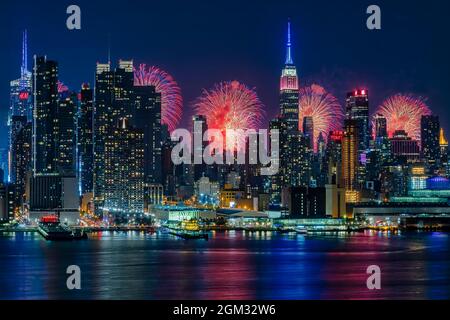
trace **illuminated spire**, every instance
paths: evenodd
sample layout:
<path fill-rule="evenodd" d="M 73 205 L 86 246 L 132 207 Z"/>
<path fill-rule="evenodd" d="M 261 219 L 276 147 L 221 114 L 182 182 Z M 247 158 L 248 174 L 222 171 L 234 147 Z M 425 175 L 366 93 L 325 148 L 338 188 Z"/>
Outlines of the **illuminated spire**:
<path fill-rule="evenodd" d="M 285 64 L 288 65 L 293 65 L 293 61 L 291 53 L 291 27 L 290 18 L 288 21 L 287 38 L 287 42 L 286 47 L 287 51 L 286 52 L 286 59 Z"/>
<path fill-rule="evenodd" d="M 21 75 L 22 79 L 25 75 L 28 71 L 28 57 L 27 38 L 27 31 L 26 29 L 23 33 L 22 53 Z"/>

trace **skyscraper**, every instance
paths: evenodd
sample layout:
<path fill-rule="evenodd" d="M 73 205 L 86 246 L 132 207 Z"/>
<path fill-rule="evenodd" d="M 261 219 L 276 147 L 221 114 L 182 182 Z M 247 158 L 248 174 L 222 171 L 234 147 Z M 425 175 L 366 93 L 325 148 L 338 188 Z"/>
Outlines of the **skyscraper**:
<path fill-rule="evenodd" d="M 9 165 L 8 180 L 11 181 L 11 174 L 13 163 L 11 154 L 12 150 L 12 129 L 12 120 L 14 116 L 25 117 L 26 121 L 31 121 L 32 117 L 33 104 L 32 81 L 32 74 L 28 69 L 28 59 L 27 36 L 27 32 L 26 29 L 23 33 L 22 46 L 22 58 L 20 78 L 10 82 L 10 107 L 8 116 L 9 136 L 8 150 L 10 154 L 9 157 Z"/>
<path fill-rule="evenodd" d="M 18 164 L 18 156 L 17 151 L 15 147 L 16 141 L 19 134 L 23 128 L 27 123 L 27 116 L 19 116 L 15 115 L 11 117 L 10 128 L 10 139 L 9 162 L 9 181 L 14 184 L 16 183 L 16 173 L 19 168 L 17 168 Z"/>
<path fill-rule="evenodd" d="M 351 120 L 355 120 L 358 132 L 358 152 L 360 153 L 368 149 L 371 134 L 370 130 L 369 115 L 369 106 L 368 91 L 364 89 L 358 89 L 347 94 L 346 105 L 346 119 Z"/>
<path fill-rule="evenodd" d="M 440 147 L 439 142 L 440 126 L 439 117 L 432 115 L 421 116 L 421 139 L 422 153 L 425 160 L 431 165 L 435 165 L 439 161 L 440 157 Z"/>
<path fill-rule="evenodd" d="M 16 135 L 12 147 L 12 153 L 14 156 L 14 171 L 11 172 L 14 179 L 12 182 L 15 186 L 16 197 L 15 198 L 15 205 L 19 206 L 23 204 L 28 173 L 31 171 L 32 142 L 32 122 L 27 122 Z"/>
<path fill-rule="evenodd" d="M 58 96 L 57 84 L 58 76 L 58 66 L 57 62 L 49 60 L 45 57 L 34 56 L 33 83 L 34 106 L 33 129 L 33 171 L 34 175 L 44 173 L 53 173 L 57 172 L 57 147 L 56 143 Z"/>
<path fill-rule="evenodd" d="M 76 172 L 76 143 L 77 145 L 76 132 L 77 128 L 76 124 L 76 120 L 78 105 L 78 101 L 77 94 L 69 91 L 65 91 L 59 94 L 57 117 L 57 130 L 55 139 L 57 142 L 56 146 L 57 148 L 57 168 L 59 173 L 66 175 L 75 176 Z"/>
<path fill-rule="evenodd" d="M 94 159 L 93 148 L 94 131 L 93 122 L 93 91 L 89 86 L 89 84 L 83 84 L 80 93 L 80 105 L 78 115 L 78 161 L 79 183 L 80 193 L 83 194 L 93 192 L 93 163 Z"/>
<path fill-rule="evenodd" d="M 352 203 L 359 201 L 359 195 L 357 183 L 358 155 L 358 122 L 355 120 L 345 120 L 344 128 L 344 132 L 342 140 L 342 185 L 345 189 L 346 193 L 346 201 Z"/>
<path fill-rule="evenodd" d="M 145 183 L 149 184 L 162 183 L 162 151 L 161 128 L 161 94 L 156 92 L 154 86 L 138 86 L 134 88 L 134 94 L 133 101 L 135 104 L 135 112 L 134 123 L 136 128 L 142 130 L 144 134 L 144 169 Z"/>
<path fill-rule="evenodd" d="M 96 213 L 101 215 L 104 200 L 105 170 L 105 140 L 109 132 L 112 128 L 112 119 L 111 115 L 112 111 L 112 106 L 114 99 L 114 73 L 110 69 L 110 63 L 106 64 L 97 64 L 96 71 L 95 96 L 94 123 L 94 170 L 93 174 L 94 180 L 94 202 Z"/>
<path fill-rule="evenodd" d="M 134 106 L 133 102 L 134 88 L 133 61 L 119 60 L 119 66 L 112 72 L 110 63 L 104 64 L 97 64 L 96 76 L 95 93 L 94 134 L 94 203 L 97 214 L 101 214 L 103 203 L 105 199 L 104 189 L 105 185 L 105 141 L 112 138 L 111 134 L 117 130 L 116 124 L 122 119 L 127 117 L 128 121 L 133 121 Z"/>
<path fill-rule="evenodd" d="M 193 139 L 202 137 L 200 143 L 193 143 L 193 152 L 195 158 L 195 154 L 203 154 L 204 151 L 208 144 L 208 141 L 202 141 L 206 131 L 208 130 L 207 121 L 206 117 L 203 115 L 194 115 L 192 119 L 193 123 Z M 204 176 L 207 176 L 207 172 L 208 166 L 204 163 L 202 155 L 202 164 L 193 164 L 193 169 L 194 181 L 197 181 Z"/>
<path fill-rule="evenodd" d="M 19 78 L 10 82 L 10 107 L 8 119 L 8 123 L 10 122 L 13 116 L 25 116 L 29 120 L 31 119 L 33 106 L 32 101 L 32 73 L 28 69 L 28 58 L 27 35 L 26 29 L 23 33 L 22 46 L 22 58 L 20 78 Z"/>
<path fill-rule="evenodd" d="M 287 131 L 295 131 L 299 130 L 299 82 L 296 68 L 293 61 L 291 49 L 292 44 L 291 41 L 291 26 L 289 21 L 288 23 L 287 36 L 285 67 L 282 70 L 282 74 L 280 80 L 280 117 L 287 122 Z"/>
<path fill-rule="evenodd" d="M 313 118 L 309 116 L 305 116 L 303 119 L 303 133 L 307 141 L 309 148 L 313 149 L 315 141 L 314 140 L 314 129 Z"/>
<path fill-rule="evenodd" d="M 127 118 L 123 118 L 118 121 L 117 125 L 111 132 L 105 140 L 105 167 L 104 203 L 103 210 L 117 217 L 123 217 L 128 214 L 140 214 L 144 212 L 144 159 L 145 157 L 144 134 L 142 130 L 133 128 Z"/>

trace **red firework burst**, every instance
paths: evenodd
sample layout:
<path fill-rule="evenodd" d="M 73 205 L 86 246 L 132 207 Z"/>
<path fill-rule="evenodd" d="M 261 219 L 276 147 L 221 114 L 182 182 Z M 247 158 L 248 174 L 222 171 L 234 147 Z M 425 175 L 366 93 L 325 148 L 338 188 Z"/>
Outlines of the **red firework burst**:
<path fill-rule="evenodd" d="M 405 130 L 408 136 L 420 142 L 420 123 L 422 115 L 430 115 L 431 111 L 425 103 L 426 99 L 409 94 L 396 94 L 386 99 L 381 105 L 380 105 L 376 114 L 380 114 L 381 116 L 386 118 L 388 134 L 391 138 L 396 130 Z"/>
<path fill-rule="evenodd" d="M 138 69 L 134 68 L 134 84 L 137 86 L 155 86 L 155 91 L 161 93 L 161 113 L 162 123 L 168 125 L 169 131 L 173 131 L 177 127 L 182 115 L 182 108 L 183 102 L 180 88 L 172 76 L 157 67 L 153 66 L 148 67 L 144 64 L 140 64 Z"/>
<path fill-rule="evenodd" d="M 61 93 L 69 91 L 69 88 L 62 82 L 58 80 L 57 83 L 57 87 L 58 93 Z"/>
<path fill-rule="evenodd" d="M 340 130 L 342 126 L 342 120 L 344 115 L 341 106 L 336 98 L 325 90 L 322 86 L 313 83 L 312 85 L 301 89 L 299 93 L 299 129 L 302 130 L 303 122 L 304 117 L 312 117 L 314 129 L 314 150 L 317 151 L 317 143 L 320 132 L 325 140 L 331 130 Z"/>
<path fill-rule="evenodd" d="M 207 119 L 208 128 L 221 130 L 224 135 L 227 129 L 241 130 L 256 129 L 260 127 L 263 117 L 263 106 L 254 89 L 250 89 L 245 85 L 237 81 L 223 82 L 216 84 L 214 88 L 209 90 L 203 90 L 202 94 L 195 102 L 194 107 L 196 114 L 205 115 Z M 233 138 L 242 139 L 246 137 L 233 137 Z"/>

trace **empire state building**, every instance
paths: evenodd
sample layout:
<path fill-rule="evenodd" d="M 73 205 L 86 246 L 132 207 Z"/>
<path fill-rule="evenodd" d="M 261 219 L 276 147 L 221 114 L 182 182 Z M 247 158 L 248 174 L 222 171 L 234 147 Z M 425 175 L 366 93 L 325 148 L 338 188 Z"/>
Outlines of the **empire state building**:
<path fill-rule="evenodd" d="M 290 21 L 288 23 L 285 66 L 282 70 L 282 74 L 280 80 L 280 117 L 287 122 L 287 127 L 288 131 L 295 131 L 299 130 L 299 84 L 296 67 L 295 66 L 292 58 L 291 47 L 291 38 Z"/>

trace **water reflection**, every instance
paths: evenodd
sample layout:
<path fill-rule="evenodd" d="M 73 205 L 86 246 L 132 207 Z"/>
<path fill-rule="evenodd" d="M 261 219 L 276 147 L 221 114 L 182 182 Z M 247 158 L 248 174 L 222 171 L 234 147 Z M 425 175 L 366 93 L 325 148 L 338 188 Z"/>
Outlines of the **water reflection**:
<path fill-rule="evenodd" d="M 186 241 L 167 234 L 138 232 L 100 232 L 92 235 L 89 241 L 69 242 L 47 242 L 34 233 L 5 233 L 0 235 L 1 299 L 418 299 L 422 298 L 445 299 L 450 298 L 450 236 L 445 233 L 383 233 L 375 232 L 302 235 L 264 232 L 227 231 L 211 232 L 209 241 Z M 82 271 L 82 291 L 69 291 L 66 287 L 66 267 L 73 264 L 79 265 Z M 371 264 L 380 265 L 382 272 L 382 291 L 371 291 L 366 288 L 367 268 Z"/>

